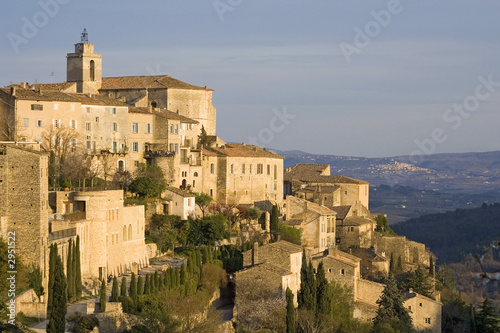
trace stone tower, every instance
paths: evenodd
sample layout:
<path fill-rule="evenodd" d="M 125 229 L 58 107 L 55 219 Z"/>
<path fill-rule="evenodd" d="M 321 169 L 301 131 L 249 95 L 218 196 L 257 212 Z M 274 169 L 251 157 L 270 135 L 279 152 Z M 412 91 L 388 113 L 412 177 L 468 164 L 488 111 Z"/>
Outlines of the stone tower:
<path fill-rule="evenodd" d="M 96 94 L 101 87 L 102 83 L 102 55 L 94 53 L 94 45 L 89 43 L 88 42 L 88 35 L 85 28 L 81 35 L 81 42 L 76 44 L 75 45 L 75 53 L 67 53 L 67 82 L 77 82 L 77 93 Z"/>

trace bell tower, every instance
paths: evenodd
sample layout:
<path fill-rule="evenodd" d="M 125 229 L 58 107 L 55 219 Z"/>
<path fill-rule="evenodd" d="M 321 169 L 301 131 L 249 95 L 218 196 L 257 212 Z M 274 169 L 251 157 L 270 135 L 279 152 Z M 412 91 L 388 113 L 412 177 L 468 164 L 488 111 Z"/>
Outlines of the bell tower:
<path fill-rule="evenodd" d="M 96 94 L 101 87 L 102 83 L 102 55 L 94 53 L 94 45 L 88 42 L 88 34 L 86 29 L 84 29 L 81 35 L 81 42 L 76 44 L 75 45 L 75 53 L 67 53 L 67 82 L 77 82 L 77 93 L 89 93 Z"/>

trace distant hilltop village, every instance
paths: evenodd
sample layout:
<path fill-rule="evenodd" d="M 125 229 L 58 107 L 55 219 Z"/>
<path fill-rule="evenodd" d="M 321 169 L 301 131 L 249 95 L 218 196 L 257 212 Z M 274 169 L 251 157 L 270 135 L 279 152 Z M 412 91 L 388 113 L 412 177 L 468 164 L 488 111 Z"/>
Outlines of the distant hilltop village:
<path fill-rule="evenodd" d="M 49 189 L 51 159 L 67 159 L 71 152 L 83 152 L 95 177 L 107 180 L 127 172 L 132 174 L 143 165 L 155 165 L 161 168 L 168 186 L 153 209 L 156 213 L 180 216 L 184 220 L 204 214 L 195 204 L 195 193 L 204 193 L 220 205 L 228 205 L 235 211 L 238 205 L 255 206 L 266 212 L 262 226 L 249 219 L 248 225 L 237 224 L 226 244 L 238 244 L 258 240 L 252 250 L 243 253 L 244 268 L 236 273 L 235 321 L 244 323 L 249 314 L 248 291 L 255 287 L 283 296 L 287 286 L 292 290 L 296 301 L 301 282 L 300 269 L 303 252 L 316 268 L 323 261 L 327 278 L 352 287 L 355 304 L 354 317 L 364 320 L 373 320 L 384 285 L 380 281 L 387 277 L 395 260 L 404 272 L 432 266 L 432 254 L 422 244 L 378 230 L 377 221 L 369 209 L 369 182 L 330 174 L 330 165 L 299 164 L 284 171 L 282 157 L 264 148 L 245 144 L 228 144 L 216 135 L 216 110 L 212 103 L 213 90 L 188 84 L 166 75 L 148 76 L 102 77 L 102 56 L 95 53 L 85 30 L 73 53 L 67 53 L 67 82 L 51 84 L 14 84 L 0 89 L 0 230 L 5 240 L 8 232 L 15 232 L 18 254 L 26 264 L 41 267 L 44 287 L 48 288 L 49 247 L 56 243 L 65 264 L 71 245 L 80 240 L 81 272 L 88 292 L 98 289 L 99 281 L 109 276 L 137 272 L 150 264 L 150 259 L 158 254 L 157 245 L 144 243 L 151 212 L 147 216 L 144 205 L 125 205 L 124 190 L 92 189 L 84 185 Z M 405 297 L 405 306 L 409 308 L 415 329 L 441 332 L 441 305 L 438 292 L 432 299 L 409 290 Z M 274 206 L 281 211 L 279 225 L 301 231 L 300 245 L 279 239 L 280 235 L 270 230 L 270 213 Z M 27 315 L 45 317 L 47 308 L 44 299 L 36 300 L 22 295 L 17 310 Z"/>

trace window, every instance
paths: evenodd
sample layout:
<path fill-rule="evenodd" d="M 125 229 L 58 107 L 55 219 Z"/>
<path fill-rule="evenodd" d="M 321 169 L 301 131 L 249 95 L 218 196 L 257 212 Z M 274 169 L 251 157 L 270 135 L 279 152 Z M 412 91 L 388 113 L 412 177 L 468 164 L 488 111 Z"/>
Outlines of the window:
<path fill-rule="evenodd" d="M 345 195 L 347 195 L 347 191 L 345 191 Z"/>
<path fill-rule="evenodd" d="M 136 160 L 135 162 L 134 160 L 134 165 L 135 167 L 139 167 L 139 164 L 140 162 Z"/>
<path fill-rule="evenodd" d="M 75 120 L 70 120 L 70 128 L 72 129 L 76 129 L 77 125 L 77 121 Z"/>
<path fill-rule="evenodd" d="M 251 175 L 252 171 L 252 164 L 250 164 L 249 167 L 249 172 Z"/>
<path fill-rule="evenodd" d="M 176 143 L 171 143 L 169 146 L 170 149 L 168 149 L 172 152 L 178 152 L 178 144 Z"/>
<path fill-rule="evenodd" d="M 332 271 L 332 269 L 330 268 L 328 268 L 328 273 L 331 273 Z"/>
<path fill-rule="evenodd" d="M 114 132 L 118 132 L 118 123 L 114 122 L 112 123 L 111 124 L 111 131 Z"/>
<path fill-rule="evenodd" d="M 170 124 L 170 133 L 173 134 L 178 134 L 178 124 Z"/>
<path fill-rule="evenodd" d="M 53 122 L 53 127 L 55 128 L 59 128 L 60 126 L 60 120 L 56 119 L 54 119 Z"/>
<path fill-rule="evenodd" d="M 272 166 L 268 165 L 267 166 L 267 175 L 270 175 L 271 169 L 270 167 Z"/>
<path fill-rule="evenodd" d="M 230 173 L 233 174 L 234 172 L 234 166 L 232 163 L 230 166 Z"/>
<path fill-rule="evenodd" d="M 42 120 L 37 120 L 36 126 L 39 127 L 44 127 L 44 121 Z"/>
<path fill-rule="evenodd" d="M 90 107 L 86 107 L 86 112 L 89 113 L 91 112 L 91 108 Z"/>
<path fill-rule="evenodd" d="M 112 114 L 116 114 L 116 108 L 114 107 L 110 107 L 109 109 L 109 113 Z"/>
<path fill-rule="evenodd" d="M 131 126 L 131 132 L 134 133 L 138 133 L 139 131 L 139 124 L 137 123 L 132 123 Z"/>
<path fill-rule="evenodd" d="M 97 122 L 99 122 L 99 117 L 96 117 L 95 120 Z"/>
<path fill-rule="evenodd" d="M 92 123 L 88 122 L 86 124 L 86 131 L 91 131 L 91 124 Z"/>
<path fill-rule="evenodd" d="M 150 123 L 146 123 L 145 126 L 145 133 L 149 134 L 150 133 L 152 132 L 152 125 Z"/>
<path fill-rule="evenodd" d="M 277 177 L 277 165 L 274 165 L 274 178 L 276 181 Z"/>
<path fill-rule="evenodd" d="M 24 118 L 23 121 L 25 127 L 28 127 L 29 125 L 29 119 L 28 118 Z"/>
<path fill-rule="evenodd" d="M 213 196 L 213 191 L 212 187 L 209 191 L 209 194 L 212 198 Z"/>
<path fill-rule="evenodd" d="M 188 125 L 187 123 L 187 128 L 188 130 L 192 130 L 192 125 L 190 122 Z"/>
<path fill-rule="evenodd" d="M 431 319 L 432 318 L 428 317 L 426 318 L 425 319 L 425 324 L 430 324 L 431 323 Z"/>
<path fill-rule="evenodd" d="M 31 104 L 31 110 L 43 110 L 43 105 L 41 104 Z"/>
<path fill-rule="evenodd" d="M 193 180 L 193 189 L 195 186 L 195 180 Z"/>
<path fill-rule="evenodd" d="M 323 222 L 321 225 L 321 232 L 325 232 L 325 225 Z"/>
<path fill-rule="evenodd" d="M 419 303 L 419 306 L 422 307 L 424 305 L 421 303 Z"/>
<path fill-rule="evenodd" d="M 193 177 L 198 177 L 198 172 L 194 172 Z"/>
<path fill-rule="evenodd" d="M 116 153 L 118 150 L 118 146 L 117 142 L 112 142 L 112 151 Z"/>
<path fill-rule="evenodd" d="M 210 173 L 213 174 L 214 174 L 214 163 L 211 163 L 210 166 Z"/>
<path fill-rule="evenodd" d="M 133 142 L 132 145 L 132 152 L 139 152 L 139 143 L 137 142 Z"/>
<path fill-rule="evenodd" d="M 408 310 L 411 311 L 411 306 L 408 306 Z"/>
<path fill-rule="evenodd" d="M 242 164 L 242 174 L 245 174 L 245 164 Z"/>
<path fill-rule="evenodd" d="M 344 269 L 340 269 L 340 275 L 345 275 L 345 270 Z"/>
<path fill-rule="evenodd" d="M 86 141 L 86 149 L 89 149 L 90 151 L 91 147 L 91 141 Z"/>
<path fill-rule="evenodd" d="M 257 174 L 262 174 L 263 172 L 263 164 L 257 164 Z"/>
<path fill-rule="evenodd" d="M 95 62 L 96 61 L 92 60 L 90 62 L 90 79 L 91 81 L 95 81 Z"/>
<path fill-rule="evenodd" d="M 152 101 L 151 103 L 151 107 L 153 108 L 157 108 L 157 102 L 156 101 Z"/>

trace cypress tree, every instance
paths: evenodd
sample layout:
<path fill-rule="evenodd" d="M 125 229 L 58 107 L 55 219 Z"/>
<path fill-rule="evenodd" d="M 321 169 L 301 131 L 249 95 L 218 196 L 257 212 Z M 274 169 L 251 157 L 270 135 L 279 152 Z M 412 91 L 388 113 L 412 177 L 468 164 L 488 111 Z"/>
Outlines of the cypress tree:
<path fill-rule="evenodd" d="M 317 269 L 316 276 L 316 293 L 317 309 L 316 314 L 328 314 L 331 308 L 331 300 L 330 298 L 328 282 L 325 275 L 324 266 L 323 262 L 320 262 Z"/>
<path fill-rule="evenodd" d="M 163 286 L 168 289 L 169 289 L 169 281 L 168 276 L 169 278 L 168 270 L 168 268 L 165 272 L 164 270 L 163 277 Z"/>
<path fill-rule="evenodd" d="M 106 282 L 103 277 L 102 281 L 101 279 L 100 297 L 100 310 L 101 312 L 105 312 L 106 310 L 107 294 L 106 296 Z"/>
<path fill-rule="evenodd" d="M 121 284 L 120 292 L 120 296 L 126 297 L 127 295 L 127 291 L 126 278 L 124 277 L 122 277 Z"/>
<path fill-rule="evenodd" d="M 271 231 L 278 231 L 279 227 L 279 211 L 277 205 L 273 205 L 272 210 L 270 216 L 270 227 Z"/>
<path fill-rule="evenodd" d="M 151 289 L 153 289 L 153 293 L 157 292 L 159 289 L 159 276 L 157 271 L 156 270 L 153 276 L 153 281 L 155 282 L 151 284 L 153 288 Z"/>
<path fill-rule="evenodd" d="M 412 332 L 412 320 L 408 312 L 408 309 L 404 307 L 403 303 L 404 301 L 403 297 L 398 288 L 395 280 L 393 274 L 389 274 L 385 287 L 381 296 L 377 302 L 378 306 L 377 315 L 374 319 L 374 331 L 380 326 L 388 323 L 393 327 L 395 331 L 398 329 L 402 332 Z"/>
<path fill-rule="evenodd" d="M 73 301 L 74 297 L 74 291 L 75 289 L 73 273 L 73 248 L 72 239 L 70 238 L 68 246 L 68 250 L 67 263 L 66 268 L 67 272 L 66 277 L 67 275 L 68 293 L 68 301 Z"/>
<path fill-rule="evenodd" d="M 397 267 L 399 272 L 403 272 L 404 270 L 402 261 L 402 257 L 400 256 L 399 255 L 398 260 Z"/>
<path fill-rule="evenodd" d="M 296 329 L 295 310 L 293 300 L 294 297 L 292 291 L 287 286 L 286 293 L 286 304 L 287 302 L 286 311 L 287 309 L 286 316 L 286 333 L 296 333 Z"/>
<path fill-rule="evenodd" d="M 187 275 L 187 270 L 185 265 L 183 264 L 182 263 L 180 270 L 180 285 L 184 285 L 186 283 Z"/>
<path fill-rule="evenodd" d="M 429 275 L 430 277 L 434 277 L 434 260 L 432 255 L 430 255 L 430 259 L 429 260 L 430 264 L 429 269 Z"/>
<path fill-rule="evenodd" d="M 144 289 L 144 293 L 145 295 L 149 295 L 151 293 L 150 284 L 150 276 L 151 275 L 147 274 L 145 280 Z"/>
<path fill-rule="evenodd" d="M 144 294 L 143 280 L 141 275 L 139 275 L 137 281 L 137 295 L 139 296 Z"/>
<path fill-rule="evenodd" d="M 54 263 L 54 279 L 52 289 L 53 296 L 52 297 L 52 310 L 49 317 L 49 322 L 47 325 L 47 333 L 58 333 L 65 332 L 66 321 L 65 318 L 67 311 L 67 285 L 62 259 L 57 253 L 57 245 L 54 245 L 54 252 L 55 256 Z"/>
<path fill-rule="evenodd" d="M 297 296 L 299 309 L 304 307 L 304 293 L 306 288 L 305 287 L 304 283 L 306 283 L 307 277 L 307 262 L 305 249 L 303 250 L 301 268 L 300 272 L 301 280 L 301 287 Z"/>
<path fill-rule="evenodd" d="M 137 300 L 137 289 L 136 278 L 134 273 L 131 274 L 131 279 L 129 291 L 129 295 L 135 303 Z"/>
<path fill-rule="evenodd" d="M 302 308 L 313 311 L 316 314 L 317 296 L 317 290 L 314 271 L 311 260 L 308 265 L 304 272 L 301 271 L 301 277 L 303 274 L 304 278 L 301 282 L 300 295 L 300 300 L 299 307 Z"/>
<path fill-rule="evenodd" d="M 75 294 L 76 300 L 77 300 L 81 299 L 82 293 L 82 285 L 81 266 L 81 261 L 80 256 L 81 258 L 80 249 L 80 240 L 79 235 L 77 235 L 74 254 L 75 262 Z"/>
<path fill-rule="evenodd" d="M 114 276 L 113 279 L 112 289 L 111 293 L 110 302 L 117 302 L 119 297 L 119 292 L 118 281 L 116 276 Z"/>
<path fill-rule="evenodd" d="M 55 275 L 56 258 L 57 252 L 57 245 L 55 244 L 51 244 L 50 246 L 49 259 L 49 272 L 48 291 L 48 295 L 47 302 L 48 312 L 50 312 L 52 308 L 53 300 L 54 281 Z"/>
<path fill-rule="evenodd" d="M 395 274 L 395 264 L 394 260 L 393 253 L 391 253 L 390 260 L 390 273 Z"/>
<path fill-rule="evenodd" d="M 177 287 L 181 285 L 180 280 L 180 269 L 177 267 L 176 266 L 174 273 L 175 282 L 174 286 Z"/>

